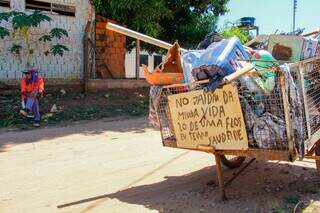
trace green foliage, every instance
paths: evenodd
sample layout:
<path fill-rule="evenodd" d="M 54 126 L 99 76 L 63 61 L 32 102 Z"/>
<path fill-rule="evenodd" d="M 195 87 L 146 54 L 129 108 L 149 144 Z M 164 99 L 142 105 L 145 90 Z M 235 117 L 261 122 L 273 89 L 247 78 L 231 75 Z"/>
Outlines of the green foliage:
<path fill-rule="evenodd" d="M 0 39 L 4 39 L 5 37 L 10 35 L 9 31 L 5 28 L 0 26 Z"/>
<path fill-rule="evenodd" d="M 11 11 L 7 12 L 0 13 L 0 25 L 2 21 L 11 22 L 13 30 L 10 30 L 4 27 L 0 27 L 0 39 L 4 39 L 5 37 L 10 36 L 19 42 L 14 43 L 9 50 L 13 54 L 22 56 L 23 52 L 27 58 L 27 65 L 30 65 L 31 54 L 32 55 L 34 51 L 31 47 L 32 41 L 31 42 L 32 37 L 31 33 L 33 29 L 40 27 L 40 24 L 44 22 L 50 22 L 51 18 L 39 11 L 35 11 L 31 13 L 31 14 L 19 11 Z M 54 28 L 47 34 L 42 35 L 38 40 L 44 42 L 44 43 L 53 41 L 53 37 L 54 38 L 60 39 L 65 36 L 68 37 L 68 34 L 66 30 L 59 28 Z M 50 53 L 54 55 L 58 55 L 63 56 L 64 52 L 70 50 L 65 46 L 58 43 L 49 48 L 49 50 L 45 51 L 46 55 Z M 48 51 L 51 50 L 51 52 Z"/>
<path fill-rule="evenodd" d="M 64 36 L 68 37 L 68 32 L 66 30 L 59 28 L 55 28 L 51 30 L 49 34 L 51 37 L 52 38 L 56 38 L 60 39 Z"/>
<path fill-rule="evenodd" d="M 272 207 L 272 213 L 285 213 L 286 211 L 280 207 L 275 205 Z"/>
<path fill-rule="evenodd" d="M 31 27 L 39 27 L 40 24 L 45 21 L 50 22 L 51 20 L 52 19 L 48 16 L 44 14 L 43 14 L 39 11 L 35 11 L 30 15 L 28 16 L 28 20 L 30 28 Z"/>
<path fill-rule="evenodd" d="M 226 26 L 225 28 L 220 31 L 220 35 L 224 38 L 230 38 L 234 36 L 238 37 L 239 39 L 243 44 L 249 41 L 250 40 L 248 32 L 241 30 L 239 27 L 235 26 Z"/>
<path fill-rule="evenodd" d="M 51 51 L 54 56 L 58 55 L 63 56 L 64 51 L 69 51 L 69 48 L 64 45 L 58 44 L 56 44 L 51 47 Z"/>
<path fill-rule="evenodd" d="M 7 21 L 7 23 L 12 15 L 13 11 L 11 12 L 6 12 L 0 13 L 0 23 L 3 21 Z"/>
<path fill-rule="evenodd" d="M 39 11 L 35 11 L 31 14 L 29 15 L 23 12 L 17 11 L 9 11 L 11 12 L 6 12 L 0 13 L 0 24 L 2 20 L 3 21 L 7 21 L 8 22 L 12 17 L 12 25 L 15 30 L 19 29 L 21 30 L 27 28 L 33 27 L 37 27 L 39 26 L 41 22 L 47 21 L 50 22 L 51 20 L 52 19 L 48 16 L 44 14 L 43 14 Z"/>
<path fill-rule="evenodd" d="M 45 21 L 50 22 L 51 20 L 52 19 L 48 16 L 43 14 L 39 11 L 34 11 L 32 14 L 28 15 L 26 13 L 22 12 L 13 11 L 8 13 L 10 14 L 10 17 L 12 17 L 12 24 L 14 29 L 18 29 L 22 30 L 26 28 L 37 27 L 39 27 L 40 23 Z"/>
<path fill-rule="evenodd" d="M 230 0 L 199 0 L 195 1 L 185 0 L 141 0 L 137 1 L 133 0 L 97 0 L 94 2 L 96 9 L 96 13 L 125 25 L 131 29 L 135 30 L 171 43 L 178 40 L 181 45 L 186 48 L 190 48 L 194 47 L 210 32 L 215 29 L 217 17 L 227 12 L 226 3 Z"/>
<path fill-rule="evenodd" d="M 40 40 L 38 41 L 47 42 L 52 41 L 52 37 L 49 35 L 44 35 L 38 39 Z"/>
<path fill-rule="evenodd" d="M 187 37 L 185 39 L 185 45 L 183 46 L 191 48 L 193 47 L 205 38 L 206 35 L 211 32 L 216 30 L 216 25 L 217 19 L 215 15 L 211 12 L 209 13 L 207 13 L 203 14 L 197 18 L 197 20 L 194 26 L 196 27 L 192 30 L 188 29 L 190 28 L 188 27 L 184 29 Z M 194 40 L 198 42 L 194 43 Z M 189 35 L 188 37 L 187 35 L 188 33 Z"/>
<path fill-rule="evenodd" d="M 10 52 L 14 54 L 18 54 L 16 55 L 20 54 L 20 52 L 22 48 L 22 46 L 17 44 L 13 44 L 10 49 Z"/>
<path fill-rule="evenodd" d="M 283 199 L 283 201 L 287 204 L 295 205 L 300 201 L 300 197 L 296 195 L 291 195 L 289 196 L 285 196 Z"/>
<path fill-rule="evenodd" d="M 68 32 L 66 30 L 60 28 L 56 28 L 52 29 L 49 33 L 50 34 L 44 35 L 38 39 L 40 40 L 38 41 L 42 41 L 45 42 L 52 41 L 53 38 L 56 38 L 61 39 L 63 36 L 68 37 Z"/>

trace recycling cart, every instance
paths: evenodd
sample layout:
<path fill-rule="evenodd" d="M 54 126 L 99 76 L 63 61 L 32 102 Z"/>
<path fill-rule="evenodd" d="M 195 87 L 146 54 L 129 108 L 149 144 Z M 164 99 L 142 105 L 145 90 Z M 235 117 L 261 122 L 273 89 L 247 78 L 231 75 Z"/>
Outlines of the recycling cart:
<path fill-rule="evenodd" d="M 215 157 L 217 173 L 222 199 L 226 199 L 225 188 L 256 159 L 266 161 L 270 160 L 293 161 L 304 158 L 316 159 L 318 173 L 320 170 L 320 56 L 259 72 L 250 67 L 240 70 L 226 77 L 222 86 L 212 91 L 207 91 L 208 80 L 199 81 L 186 84 L 176 84 L 162 87 L 157 114 L 164 146 L 212 153 Z M 224 181 L 221 165 L 231 168 L 241 167 L 246 158 L 251 158 L 230 180 Z M 259 77 L 262 73 L 268 73 L 272 80 L 271 86 L 261 83 Z"/>
<path fill-rule="evenodd" d="M 215 90 L 207 90 L 213 86 L 209 80 L 198 81 L 186 84 L 176 84 L 162 87 L 160 97 L 157 101 L 156 116 L 160 128 L 163 145 L 167 147 L 186 149 L 211 153 L 215 156 L 217 173 L 222 200 L 226 198 L 225 188 L 256 159 L 268 161 L 269 160 L 293 161 L 304 158 L 315 159 L 318 171 L 320 174 L 320 57 L 314 57 L 301 61 L 297 60 L 318 54 L 305 52 L 304 57 L 292 58 L 292 51 L 286 51 L 288 43 L 281 47 L 277 46 L 278 52 L 274 50 L 274 46 L 270 46 L 282 59 L 296 62 L 269 69 L 257 71 L 250 66 L 241 69 L 223 78 L 223 84 Z M 171 49 L 173 45 L 109 22 L 105 28 L 165 49 Z M 237 171 L 231 179 L 224 181 L 221 165 L 231 168 L 240 168 L 246 158 L 252 158 Z M 173 72 L 166 80 L 174 82 L 180 77 L 179 73 Z M 169 60 L 175 67 L 179 67 L 175 60 Z M 275 37 L 275 39 L 281 39 L 278 43 L 284 43 L 282 38 Z M 183 52 L 188 52 L 184 48 L 178 48 Z M 173 52 L 168 55 L 175 55 Z"/>

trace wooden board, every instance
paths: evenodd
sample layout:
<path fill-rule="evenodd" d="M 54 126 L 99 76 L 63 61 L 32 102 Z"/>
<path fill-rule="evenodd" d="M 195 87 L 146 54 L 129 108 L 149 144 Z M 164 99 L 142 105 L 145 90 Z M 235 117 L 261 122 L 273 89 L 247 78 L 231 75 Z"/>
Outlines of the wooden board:
<path fill-rule="evenodd" d="M 217 89 L 213 92 L 205 92 L 202 90 L 184 93 L 168 96 L 169 105 L 173 127 L 177 141 L 177 147 L 184 148 L 196 149 L 198 145 L 203 145 L 212 146 L 216 149 L 221 150 L 241 150 L 248 149 L 248 140 L 237 90 L 235 86 L 229 84 L 220 89 Z"/>

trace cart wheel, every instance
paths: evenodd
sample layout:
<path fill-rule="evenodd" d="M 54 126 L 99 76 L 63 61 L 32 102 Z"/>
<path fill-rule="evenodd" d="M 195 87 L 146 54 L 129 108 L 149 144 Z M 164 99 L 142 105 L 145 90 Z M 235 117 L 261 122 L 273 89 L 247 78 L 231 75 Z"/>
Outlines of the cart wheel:
<path fill-rule="evenodd" d="M 240 167 L 244 161 L 245 161 L 246 157 L 240 156 L 224 155 L 221 155 L 221 161 L 224 166 L 231 169 Z"/>
<path fill-rule="evenodd" d="M 320 143 L 319 141 L 316 145 L 315 154 L 316 156 L 320 156 Z M 316 160 L 316 165 L 318 173 L 320 174 L 320 160 Z"/>

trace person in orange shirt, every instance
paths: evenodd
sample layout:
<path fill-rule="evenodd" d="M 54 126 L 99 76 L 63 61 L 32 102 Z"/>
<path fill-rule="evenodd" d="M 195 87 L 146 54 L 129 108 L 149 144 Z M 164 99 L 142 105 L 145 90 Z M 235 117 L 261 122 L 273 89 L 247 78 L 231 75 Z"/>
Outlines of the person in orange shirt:
<path fill-rule="evenodd" d="M 39 127 L 41 118 L 39 107 L 39 98 L 42 97 L 44 90 L 44 85 L 43 78 L 39 75 L 37 70 L 32 68 L 28 68 L 27 70 L 23 72 L 24 76 L 21 81 L 21 90 L 22 108 L 24 108 L 20 110 L 21 115 L 28 116 L 30 112 L 31 113 L 33 114 L 34 120 L 34 125 L 35 127 Z"/>

